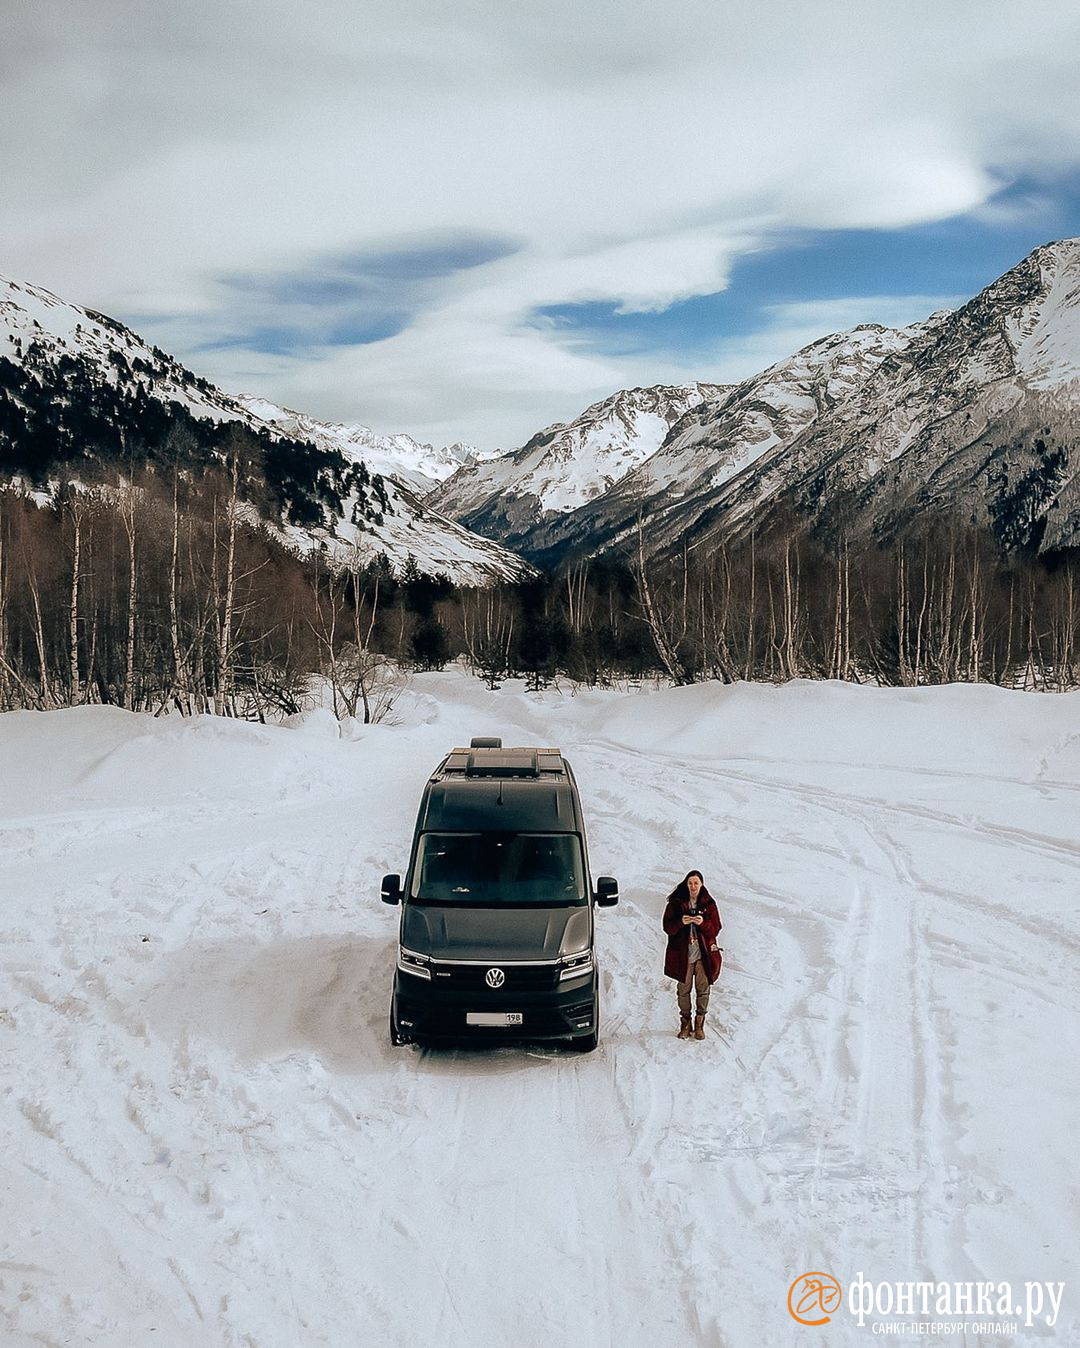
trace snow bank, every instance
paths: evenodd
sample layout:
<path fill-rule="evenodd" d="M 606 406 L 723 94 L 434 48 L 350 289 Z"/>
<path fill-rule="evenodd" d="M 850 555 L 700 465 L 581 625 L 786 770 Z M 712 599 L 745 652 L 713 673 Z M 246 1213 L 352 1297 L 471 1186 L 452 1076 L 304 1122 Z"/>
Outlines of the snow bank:
<path fill-rule="evenodd" d="M 346 728 L 318 712 L 292 728 L 137 716 L 106 708 L 0 716 L 0 1144 L 0 1335 L 6 1348 L 46 1342 L 177 1345 L 422 1344 L 783 1346 L 802 1341 L 785 1302 L 797 1274 L 823 1268 L 841 1280 L 1065 1280 L 1060 1320 L 970 1342 L 1067 1345 L 1079 1341 L 1075 1238 L 1080 850 L 1080 700 L 966 687 L 907 692 L 822 684 L 534 694 L 449 672 L 419 676 L 398 706 L 401 724 Z M 443 752 L 477 733 L 562 747 L 575 765 L 590 820 L 593 870 L 621 878 L 622 904 L 598 915 L 604 1024 L 601 1048 L 588 1058 L 537 1048 L 441 1052 L 389 1048 L 385 1027 L 397 914 L 377 901 L 381 873 L 404 868 L 420 786 Z M 689 865 L 700 865 L 724 913 L 727 962 L 702 1045 L 675 1042 L 673 988 L 660 977 L 662 897 Z M 823 1331 L 835 1345 L 872 1340 L 843 1312 Z"/>

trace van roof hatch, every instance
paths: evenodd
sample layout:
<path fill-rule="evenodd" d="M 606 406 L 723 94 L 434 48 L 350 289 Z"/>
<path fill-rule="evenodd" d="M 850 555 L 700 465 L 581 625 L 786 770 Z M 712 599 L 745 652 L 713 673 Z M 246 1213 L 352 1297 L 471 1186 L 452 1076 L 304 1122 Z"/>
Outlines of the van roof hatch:
<path fill-rule="evenodd" d="M 482 749 L 469 752 L 465 775 L 472 778 L 540 777 L 538 755 L 535 749 L 523 749 L 507 751 L 491 749 Z"/>

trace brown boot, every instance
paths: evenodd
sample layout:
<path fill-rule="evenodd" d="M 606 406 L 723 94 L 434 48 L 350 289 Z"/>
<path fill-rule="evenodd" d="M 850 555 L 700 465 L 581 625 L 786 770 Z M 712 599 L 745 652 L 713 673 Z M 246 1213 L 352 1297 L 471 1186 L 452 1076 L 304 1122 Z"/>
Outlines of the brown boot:
<path fill-rule="evenodd" d="M 690 1016 L 682 1016 L 680 1027 L 677 1038 L 681 1040 L 685 1040 L 691 1037 Z"/>
<path fill-rule="evenodd" d="M 703 1040 L 706 1038 L 704 1028 L 705 1016 L 700 1014 L 695 1017 L 693 1033 L 692 1037 L 696 1040 Z"/>

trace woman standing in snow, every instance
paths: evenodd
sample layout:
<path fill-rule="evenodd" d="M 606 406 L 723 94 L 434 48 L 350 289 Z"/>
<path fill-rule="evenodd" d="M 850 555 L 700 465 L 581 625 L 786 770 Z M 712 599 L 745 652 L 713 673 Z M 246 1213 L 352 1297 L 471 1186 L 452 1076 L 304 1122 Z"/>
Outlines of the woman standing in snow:
<path fill-rule="evenodd" d="M 677 997 L 681 1021 L 678 1039 L 705 1039 L 704 1026 L 711 986 L 718 978 L 722 967 L 722 952 L 717 944 L 717 937 L 723 926 L 717 906 L 704 884 L 700 870 L 691 870 L 668 897 L 663 918 L 663 927 L 668 937 L 664 973 L 678 982 Z M 690 1026 L 692 984 L 696 990 L 696 1014 L 692 1032 Z"/>

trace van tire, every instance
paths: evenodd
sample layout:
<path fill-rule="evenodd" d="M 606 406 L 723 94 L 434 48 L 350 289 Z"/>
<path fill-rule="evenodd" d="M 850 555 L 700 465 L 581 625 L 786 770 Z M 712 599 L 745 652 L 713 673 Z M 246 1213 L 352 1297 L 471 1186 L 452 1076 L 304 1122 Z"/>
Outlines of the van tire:
<path fill-rule="evenodd" d="M 404 1046 L 410 1042 L 398 1029 L 394 1015 L 392 1003 L 389 1014 L 389 1034 L 391 1045 L 395 1047 Z"/>
<path fill-rule="evenodd" d="M 591 1033 L 573 1037 L 570 1041 L 571 1048 L 576 1052 L 585 1053 L 594 1051 L 598 1047 L 599 1033 L 600 1004 L 598 990 L 594 993 L 592 1021 L 594 1028 Z"/>

